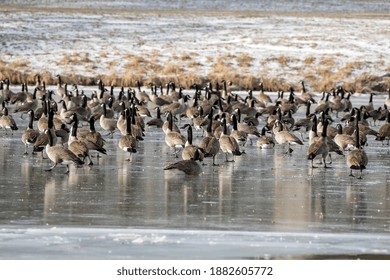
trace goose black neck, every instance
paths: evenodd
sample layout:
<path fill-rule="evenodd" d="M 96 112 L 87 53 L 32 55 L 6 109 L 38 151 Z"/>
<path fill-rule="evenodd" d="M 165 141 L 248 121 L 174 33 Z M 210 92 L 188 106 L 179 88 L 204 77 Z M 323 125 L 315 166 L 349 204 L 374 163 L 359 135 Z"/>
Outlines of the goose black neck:
<path fill-rule="evenodd" d="M 30 113 L 29 125 L 27 126 L 31 129 L 33 129 L 33 125 L 34 115 L 34 111 L 32 110 L 28 113 Z"/>
<path fill-rule="evenodd" d="M 95 130 L 95 120 L 93 116 L 91 118 L 90 116 L 89 123 L 90 127 L 90 131 L 94 132 Z"/>
<path fill-rule="evenodd" d="M 131 135 L 132 133 L 131 129 L 133 128 L 131 128 L 132 124 L 132 119 L 131 114 L 127 114 L 126 121 L 126 131 L 128 135 Z"/>
<path fill-rule="evenodd" d="M 192 128 L 189 124 L 187 131 L 187 140 L 190 145 L 192 145 L 193 136 L 192 132 Z"/>
<path fill-rule="evenodd" d="M 322 137 L 327 137 L 328 120 L 325 119 L 324 124 L 323 122 L 323 126 L 322 135 L 321 133 Z"/>

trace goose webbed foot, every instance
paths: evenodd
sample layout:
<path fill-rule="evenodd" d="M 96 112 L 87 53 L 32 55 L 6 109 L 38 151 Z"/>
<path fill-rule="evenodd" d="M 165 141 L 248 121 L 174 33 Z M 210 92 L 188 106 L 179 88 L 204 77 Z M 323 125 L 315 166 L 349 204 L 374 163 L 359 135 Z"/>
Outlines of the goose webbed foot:
<path fill-rule="evenodd" d="M 46 169 L 44 170 L 48 172 L 53 171 L 51 170 L 55 168 L 57 164 L 54 164 L 53 166 L 48 169 Z"/>

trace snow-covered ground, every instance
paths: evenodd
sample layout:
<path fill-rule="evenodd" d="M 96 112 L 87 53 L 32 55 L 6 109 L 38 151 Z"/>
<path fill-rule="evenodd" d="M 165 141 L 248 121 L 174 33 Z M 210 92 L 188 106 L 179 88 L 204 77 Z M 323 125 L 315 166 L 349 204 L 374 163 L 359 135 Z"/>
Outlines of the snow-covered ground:
<path fill-rule="evenodd" d="M 201 77 L 221 79 L 238 75 L 243 78 L 253 77 L 269 81 L 273 79 L 282 86 L 296 84 L 303 79 L 317 91 L 328 90 L 337 84 L 346 84 L 348 88 L 360 91 L 382 91 L 390 86 L 388 52 L 390 45 L 388 38 L 390 31 L 389 2 L 384 1 L 260 1 L 213 1 L 18 1 L 5 1 L 0 10 L 0 31 L 1 43 L 0 64 L 2 68 L 15 70 L 31 79 L 32 75 L 38 73 L 54 76 L 60 74 L 67 76 L 107 77 L 105 83 L 129 83 L 137 78 L 147 80 L 153 77 L 179 78 L 185 87 L 184 79 Z M 21 5 L 13 8 L 6 6 L 14 3 Z M 7 76 L 4 70 L 0 78 Z M 26 7 L 22 3 L 31 5 Z"/>

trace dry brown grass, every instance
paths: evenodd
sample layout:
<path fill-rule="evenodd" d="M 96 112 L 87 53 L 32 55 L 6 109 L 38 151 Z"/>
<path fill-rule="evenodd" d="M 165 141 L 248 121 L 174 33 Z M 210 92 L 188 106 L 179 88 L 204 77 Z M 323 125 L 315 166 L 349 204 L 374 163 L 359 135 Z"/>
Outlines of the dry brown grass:
<path fill-rule="evenodd" d="M 253 57 L 246 53 L 239 53 L 237 58 L 236 59 L 237 62 L 239 67 L 245 68 L 249 68 L 252 65 Z"/>
<path fill-rule="evenodd" d="M 252 56 L 245 52 L 237 53 L 222 53 L 218 56 L 207 56 L 204 60 L 200 60 L 199 54 L 195 52 L 184 52 L 168 57 L 159 50 L 156 50 L 135 55 L 131 53 L 119 54 L 120 59 L 107 60 L 109 54 L 103 50 L 93 61 L 87 53 L 76 53 L 65 54 L 58 62 L 61 72 L 51 73 L 48 69 L 37 73 L 28 60 L 10 55 L 11 59 L 6 56 L 0 56 L 0 80 L 9 77 L 12 84 L 19 84 L 25 82 L 35 85 L 35 76 L 39 74 L 41 78 L 47 85 L 56 84 L 55 74 L 61 74 L 64 82 L 85 85 L 93 85 L 99 77 L 106 85 L 125 86 L 135 86 L 138 79 L 145 84 L 151 83 L 164 85 L 170 80 L 185 88 L 189 88 L 194 83 L 203 85 L 208 81 L 230 80 L 235 85 L 243 89 L 256 89 L 262 80 L 266 90 L 273 91 L 282 90 L 287 91 L 291 85 L 295 86 L 297 80 L 304 79 L 313 91 L 328 91 L 340 83 L 346 88 L 357 92 L 384 91 L 390 86 L 390 79 L 389 75 L 379 76 L 372 75 L 369 70 L 376 66 L 366 62 L 358 61 L 349 61 L 342 64 L 343 60 L 336 55 L 322 57 L 308 56 L 300 60 L 282 55 L 271 55 L 262 59 L 260 73 L 253 73 L 251 68 L 254 60 Z M 88 75 L 76 72 L 77 66 L 83 66 Z M 390 66 L 384 60 L 380 68 L 390 71 Z M 201 72 L 201 67 L 208 67 L 209 71 Z M 100 69 L 101 62 L 105 62 L 104 69 Z M 294 82 L 290 79 L 295 74 Z M 367 69 L 365 73 L 361 71 Z"/>
<path fill-rule="evenodd" d="M 64 54 L 62 59 L 56 64 L 60 65 L 80 65 L 87 64 L 92 62 L 90 58 L 88 53 L 71 53 L 67 54 Z"/>

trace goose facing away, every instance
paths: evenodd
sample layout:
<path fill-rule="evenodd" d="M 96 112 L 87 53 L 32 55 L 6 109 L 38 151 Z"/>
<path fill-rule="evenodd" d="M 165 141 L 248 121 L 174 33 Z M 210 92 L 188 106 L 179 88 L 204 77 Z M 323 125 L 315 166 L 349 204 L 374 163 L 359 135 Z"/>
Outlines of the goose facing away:
<path fill-rule="evenodd" d="M 168 165 L 163 169 L 165 170 L 169 170 L 176 169 L 184 172 L 185 174 L 189 175 L 196 176 L 202 173 L 202 169 L 200 165 L 195 161 L 191 160 L 182 160 Z"/>
<path fill-rule="evenodd" d="M 54 169 L 57 165 L 58 164 L 62 164 L 66 166 L 66 170 L 65 174 L 69 173 L 69 164 L 73 164 L 77 166 L 78 167 L 84 164 L 84 162 L 72 152 L 68 149 L 61 146 L 54 146 L 53 136 L 50 129 L 49 129 L 44 132 L 48 135 L 48 143 L 46 146 L 46 153 L 49 158 L 54 164 L 52 167 L 44 171 L 50 171 Z"/>
<path fill-rule="evenodd" d="M 323 164 L 324 162 L 324 167 L 327 168 L 326 162 L 326 158 L 329 152 L 329 150 L 327 142 L 327 130 L 328 122 L 329 121 L 325 120 L 324 127 L 321 137 L 314 140 L 312 144 L 311 143 L 308 149 L 307 156 L 307 160 L 311 160 L 311 167 L 313 168 L 317 168 L 313 163 L 314 158 L 318 155 L 322 156 Z"/>
<path fill-rule="evenodd" d="M 347 164 L 350 169 L 350 175 L 348 176 L 354 176 L 352 172 L 353 169 L 358 170 L 360 170 L 360 177 L 358 177 L 358 179 L 362 179 L 362 171 L 364 168 L 365 170 L 368 163 L 368 158 L 365 152 L 361 146 L 360 144 L 359 135 L 359 127 L 360 126 L 356 125 L 355 142 L 355 148 L 348 154 L 347 159 Z"/>
<path fill-rule="evenodd" d="M 124 151 L 129 153 L 129 157 L 126 161 L 132 161 L 132 154 L 137 152 L 136 147 L 137 149 L 137 142 L 136 138 L 132 135 L 132 126 L 131 115 L 127 113 L 126 120 L 126 135 L 122 135 L 118 143 L 119 148 Z"/>

